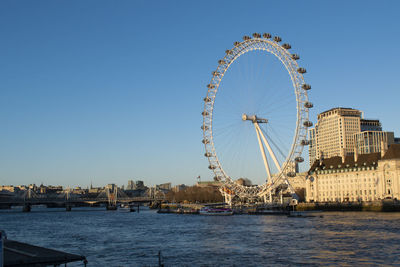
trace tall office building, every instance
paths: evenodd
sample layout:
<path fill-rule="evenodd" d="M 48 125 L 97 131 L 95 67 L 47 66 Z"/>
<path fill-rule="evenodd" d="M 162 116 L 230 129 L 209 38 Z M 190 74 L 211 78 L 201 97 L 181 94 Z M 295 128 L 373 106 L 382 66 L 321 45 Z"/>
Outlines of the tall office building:
<path fill-rule="evenodd" d="M 312 128 L 309 132 L 313 133 L 313 140 L 310 142 L 314 144 L 310 148 L 310 165 L 312 165 L 315 160 L 321 158 L 328 158 L 341 155 L 342 151 L 346 154 L 354 152 L 355 141 L 354 134 L 361 131 L 360 125 L 361 115 L 361 111 L 355 109 L 338 107 L 340 108 L 334 108 L 327 111 L 323 112 L 318 115 L 318 121 L 313 130 Z"/>
<path fill-rule="evenodd" d="M 378 121 L 380 120 L 362 119 L 360 121 L 361 127 L 361 131 L 382 131 L 382 127 L 380 122 Z"/>
<path fill-rule="evenodd" d="M 376 131 L 363 131 L 359 133 L 354 134 L 356 135 L 355 136 L 357 151 L 360 154 L 364 154 L 380 152 L 381 150 L 381 143 L 382 141 L 389 146 L 394 143 L 394 133 L 392 132 Z"/>
<path fill-rule="evenodd" d="M 128 180 L 127 190 L 134 190 L 135 189 L 135 185 L 133 180 Z"/>
<path fill-rule="evenodd" d="M 330 158 L 335 156 L 352 155 L 356 149 L 359 154 L 380 152 L 382 141 L 389 145 L 394 143 L 394 132 L 383 132 L 381 124 L 379 120 L 363 119 L 361 111 L 355 109 L 338 107 L 318 114 L 318 121 L 313 129 L 309 129 L 310 144 L 309 149 L 309 153 L 310 167 L 316 159 L 326 158 Z"/>
<path fill-rule="evenodd" d="M 316 150 L 316 139 L 315 132 L 316 134 L 316 129 L 315 127 L 308 130 L 309 142 L 309 158 L 310 166 L 312 166 L 313 162 L 317 159 Z"/>

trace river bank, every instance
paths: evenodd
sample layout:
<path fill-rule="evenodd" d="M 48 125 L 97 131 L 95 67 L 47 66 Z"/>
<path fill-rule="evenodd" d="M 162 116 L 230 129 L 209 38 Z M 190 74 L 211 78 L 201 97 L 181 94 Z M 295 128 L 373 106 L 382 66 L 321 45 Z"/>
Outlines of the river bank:
<path fill-rule="evenodd" d="M 332 211 L 363 211 L 386 212 L 400 212 L 400 202 L 395 200 L 382 200 L 384 201 L 362 202 L 353 202 L 339 203 L 341 202 L 333 203 L 299 203 L 296 208 L 297 211 L 309 211 L 313 210 Z"/>
<path fill-rule="evenodd" d="M 326 203 L 299 203 L 294 210 L 299 211 L 362 211 L 385 212 L 400 212 L 400 202 L 395 200 L 383 200 L 381 201 L 366 202 Z M 293 206 L 277 205 L 256 205 L 252 206 L 231 206 L 235 214 L 251 214 L 255 215 L 266 214 L 265 211 L 272 211 L 281 212 L 293 210 Z M 168 203 L 160 205 L 159 213 L 195 214 L 198 214 L 200 209 L 206 204 L 188 204 Z"/>

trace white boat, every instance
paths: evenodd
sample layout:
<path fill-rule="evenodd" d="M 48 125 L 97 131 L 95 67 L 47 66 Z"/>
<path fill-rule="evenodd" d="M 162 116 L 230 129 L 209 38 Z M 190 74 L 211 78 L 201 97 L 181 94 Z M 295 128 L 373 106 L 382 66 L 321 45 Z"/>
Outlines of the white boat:
<path fill-rule="evenodd" d="M 204 207 L 200 209 L 199 214 L 202 215 L 218 215 L 220 216 L 233 215 L 233 210 L 229 208 L 224 208 L 208 207 Z"/>

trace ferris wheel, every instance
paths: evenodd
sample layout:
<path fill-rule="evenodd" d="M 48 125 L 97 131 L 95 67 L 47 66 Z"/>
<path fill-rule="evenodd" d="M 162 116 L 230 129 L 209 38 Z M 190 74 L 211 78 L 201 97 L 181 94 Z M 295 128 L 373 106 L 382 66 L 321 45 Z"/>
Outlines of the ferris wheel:
<path fill-rule="evenodd" d="M 294 191 L 290 184 L 290 179 L 296 176 L 295 166 L 304 161 L 302 154 L 304 146 L 310 145 L 307 136 L 307 128 L 313 125 L 309 118 L 308 110 L 314 106 L 308 99 L 308 92 L 312 87 L 305 82 L 303 76 L 307 69 L 298 66 L 299 55 L 288 52 L 292 48 L 288 43 L 281 44 L 282 39 L 278 36 L 273 37 L 268 33 L 261 34 L 255 33 L 251 36 L 244 36 L 242 42 L 235 42 L 233 48 L 226 51 L 225 56 L 218 63 L 217 69 L 213 71 L 211 80 L 207 87 L 207 94 L 204 99 L 203 122 L 202 128 L 203 132 L 203 143 L 205 147 L 205 155 L 209 162 L 208 168 L 214 172 L 214 180 L 221 182 L 223 188 L 240 197 L 259 197 L 268 194 L 281 185 L 286 185 L 293 194 Z M 258 156 L 263 163 L 265 176 L 264 183 L 252 186 L 248 186 L 234 182 L 238 177 L 230 176 L 229 167 L 225 170 L 216 147 L 216 142 L 213 130 L 216 126 L 214 116 L 215 109 L 218 105 L 216 96 L 225 75 L 235 61 L 252 51 L 258 51 L 275 57 L 284 67 L 290 78 L 291 95 L 294 95 L 293 108 L 293 129 L 290 134 L 292 139 L 288 142 L 290 146 L 283 154 L 277 143 L 263 128 L 268 126 L 274 119 L 270 113 L 262 114 L 248 113 L 247 110 L 239 110 L 241 113 L 240 120 L 248 129 L 252 128 L 253 136 L 255 132 L 254 142 L 258 144 Z M 276 154 L 281 154 L 280 160 Z M 273 168 L 276 173 L 271 173 Z"/>

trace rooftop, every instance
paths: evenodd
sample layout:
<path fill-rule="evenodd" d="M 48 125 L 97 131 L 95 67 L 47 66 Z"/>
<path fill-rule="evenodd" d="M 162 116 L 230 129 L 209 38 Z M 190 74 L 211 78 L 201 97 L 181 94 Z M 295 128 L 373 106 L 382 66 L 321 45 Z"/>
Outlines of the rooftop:
<path fill-rule="evenodd" d="M 329 158 L 321 160 L 316 160 L 312 165 L 308 173 L 314 172 L 317 168 L 322 169 L 339 169 L 356 167 L 360 167 L 364 166 L 365 167 L 376 166 L 379 160 L 400 159 L 400 144 L 391 144 L 382 159 L 380 152 L 375 153 L 363 154 L 359 154 L 356 163 L 354 160 L 354 156 L 350 155 L 346 156 L 343 164 L 341 156 L 336 156 Z"/>
<path fill-rule="evenodd" d="M 331 113 L 336 114 L 344 115 L 349 116 L 354 116 L 361 117 L 362 112 L 359 110 L 351 108 L 341 107 L 336 107 L 323 112 L 322 111 L 319 115 L 318 113 L 318 119 L 322 117 L 324 117 L 330 115 Z"/>

